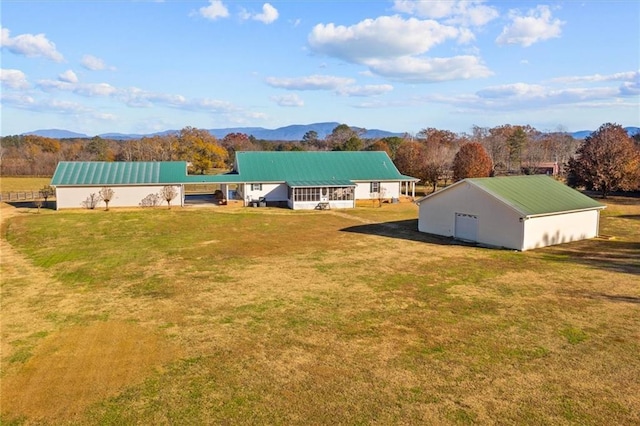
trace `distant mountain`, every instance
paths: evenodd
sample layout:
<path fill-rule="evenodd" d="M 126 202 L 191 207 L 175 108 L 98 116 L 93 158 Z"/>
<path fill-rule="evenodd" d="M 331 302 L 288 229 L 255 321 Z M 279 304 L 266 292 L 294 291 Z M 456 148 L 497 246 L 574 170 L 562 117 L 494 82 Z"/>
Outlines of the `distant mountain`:
<path fill-rule="evenodd" d="M 254 137 L 260 140 L 293 141 L 300 141 L 308 131 L 315 131 L 319 139 L 323 139 L 331 133 L 341 123 L 335 122 L 325 122 L 323 123 L 315 123 L 307 125 L 291 125 L 274 129 L 267 129 L 259 127 L 237 128 L 209 129 L 209 132 L 218 138 L 222 138 L 230 133 L 243 133 Z M 370 129 L 364 133 L 363 138 L 375 138 L 395 136 L 402 136 L 402 133 L 395 133 L 387 131 L 375 129 Z M 351 128 L 355 130 L 360 129 L 356 127 Z"/>
<path fill-rule="evenodd" d="M 73 138 L 85 138 L 90 137 L 84 134 L 73 132 L 67 130 L 55 129 L 41 129 L 43 130 L 38 130 L 31 132 L 25 133 L 22 135 L 35 135 L 45 137 L 58 139 Z"/>
<path fill-rule="evenodd" d="M 586 130 L 581 130 L 583 131 L 579 131 L 571 133 L 571 136 L 576 139 L 584 139 L 588 136 L 592 134 L 594 131 Z M 637 134 L 640 134 L 640 127 L 636 127 L 630 126 L 628 127 L 624 127 L 624 128 L 630 136 L 633 136 Z"/>
<path fill-rule="evenodd" d="M 254 137 L 259 140 L 278 141 L 300 141 L 308 131 L 315 131 L 319 139 L 323 139 L 331 133 L 341 123 L 335 122 L 324 122 L 305 125 L 291 125 L 274 129 L 268 129 L 260 127 L 240 127 L 230 128 L 208 129 L 211 134 L 220 139 L 231 133 L 243 133 Z M 35 135 L 59 139 L 76 138 L 91 138 L 88 135 L 59 129 L 44 129 L 30 132 L 23 135 Z M 149 134 L 137 134 L 105 133 L 97 136 L 105 139 L 124 140 L 139 139 L 146 136 L 160 136 L 179 132 L 179 130 L 168 130 Z M 367 129 L 362 137 L 368 139 L 398 136 L 405 134 L 376 129 Z M 586 130 L 569 133 L 576 139 L 584 139 L 594 131 Z M 640 134 L 640 127 L 624 127 L 630 136 Z M 351 126 L 355 131 L 361 128 Z"/>

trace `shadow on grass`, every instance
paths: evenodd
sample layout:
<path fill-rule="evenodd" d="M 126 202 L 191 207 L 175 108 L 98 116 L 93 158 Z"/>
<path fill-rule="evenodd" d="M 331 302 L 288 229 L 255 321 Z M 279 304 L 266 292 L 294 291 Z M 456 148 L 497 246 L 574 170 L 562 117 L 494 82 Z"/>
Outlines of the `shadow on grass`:
<path fill-rule="evenodd" d="M 616 272 L 640 275 L 640 243 L 633 241 L 632 242 L 612 240 L 603 240 L 595 239 L 560 245 L 545 248 L 545 257 L 552 261 L 577 263 L 605 270 Z"/>
<path fill-rule="evenodd" d="M 34 201 L 15 201 L 5 202 L 6 204 L 18 209 L 18 208 L 23 209 L 32 209 L 37 210 L 37 206 Z M 43 204 L 40 208 L 44 210 L 56 210 L 56 201 L 48 201 L 45 205 L 44 201 Z"/>
<path fill-rule="evenodd" d="M 615 240 L 607 240 L 591 239 L 541 248 L 533 251 L 542 253 L 543 257 L 552 262 L 562 262 L 575 263 L 610 271 L 640 275 L 640 243 Z M 440 245 L 457 245 L 473 247 L 484 247 L 476 244 L 459 241 L 452 238 L 423 233 L 417 230 L 418 219 L 352 226 L 341 230 L 347 232 L 381 236 Z"/>
<path fill-rule="evenodd" d="M 613 295 L 601 293 L 594 293 L 592 294 L 587 294 L 586 296 L 591 298 L 608 300 L 608 301 L 625 303 L 640 304 L 640 297 L 631 296 L 617 295 Z"/>
<path fill-rule="evenodd" d="M 341 229 L 342 232 L 346 232 L 370 235 L 374 235 L 420 242 L 441 245 L 458 245 L 475 247 L 476 244 L 463 242 L 449 237 L 438 236 L 433 234 L 428 234 L 418 231 L 418 219 L 405 220 L 389 222 L 370 224 L 353 226 Z"/>

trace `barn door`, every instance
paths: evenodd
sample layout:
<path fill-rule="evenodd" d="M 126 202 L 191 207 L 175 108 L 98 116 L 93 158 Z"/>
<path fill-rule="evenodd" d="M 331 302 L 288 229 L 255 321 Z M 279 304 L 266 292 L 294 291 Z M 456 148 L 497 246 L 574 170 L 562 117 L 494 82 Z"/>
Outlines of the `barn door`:
<path fill-rule="evenodd" d="M 476 242 L 478 235 L 478 217 L 474 215 L 459 213 L 455 213 L 455 226 L 454 235 L 456 239 Z"/>

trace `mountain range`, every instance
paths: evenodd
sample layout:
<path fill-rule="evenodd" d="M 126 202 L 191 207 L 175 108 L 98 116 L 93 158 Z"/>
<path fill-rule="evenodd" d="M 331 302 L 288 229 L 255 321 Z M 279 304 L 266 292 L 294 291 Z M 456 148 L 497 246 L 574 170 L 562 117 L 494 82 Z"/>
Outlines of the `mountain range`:
<path fill-rule="evenodd" d="M 268 129 L 260 127 L 245 127 L 206 129 L 216 138 L 221 139 L 231 133 L 243 133 L 252 136 L 258 140 L 281 141 L 300 141 L 308 131 L 315 131 L 319 139 L 323 139 L 330 134 L 341 123 L 333 122 L 325 122 L 305 125 L 296 124 L 274 129 Z M 43 129 L 25 133 L 22 135 L 35 135 L 59 139 L 82 138 L 90 138 L 94 136 L 59 129 Z M 176 133 L 180 130 L 166 130 L 166 131 L 147 134 L 133 134 L 107 133 L 96 135 L 104 139 L 121 140 L 139 139 L 143 137 Z M 366 129 L 361 137 L 371 139 L 404 135 L 405 134 L 376 129 Z M 583 130 L 569 134 L 576 139 L 583 139 L 594 131 Z M 640 127 L 624 127 L 630 136 L 640 134 Z M 355 127 L 350 127 L 357 131 L 362 129 Z"/>

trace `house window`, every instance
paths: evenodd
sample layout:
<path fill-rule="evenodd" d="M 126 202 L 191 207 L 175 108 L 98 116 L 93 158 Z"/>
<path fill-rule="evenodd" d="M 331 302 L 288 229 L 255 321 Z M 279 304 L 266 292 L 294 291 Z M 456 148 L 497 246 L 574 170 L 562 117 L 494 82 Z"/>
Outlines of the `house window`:
<path fill-rule="evenodd" d="M 379 193 L 380 189 L 380 182 L 371 182 L 370 185 L 370 193 Z"/>
<path fill-rule="evenodd" d="M 332 201 L 338 201 L 353 200 L 353 192 L 352 188 L 348 187 L 334 187 L 329 189 L 329 199 Z"/>
<path fill-rule="evenodd" d="M 294 188 L 294 201 L 320 201 L 320 188 Z"/>
<path fill-rule="evenodd" d="M 354 192 L 351 187 L 324 187 L 320 188 L 316 187 L 306 187 L 304 188 L 296 188 L 290 189 L 293 197 L 293 201 L 307 201 L 313 202 L 320 201 L 321 196 L 326 197 L 331 201 L 337 201 L 354 200 Z"/>
<path fill-rule="evenodd" d="M 257 184 L 253 183 L 255 184 L 251 184 L 251 191 L 262 191 L 262 184 L 260 183 Z"/>

